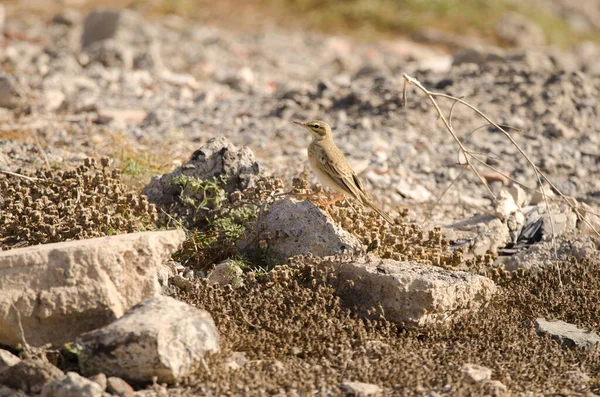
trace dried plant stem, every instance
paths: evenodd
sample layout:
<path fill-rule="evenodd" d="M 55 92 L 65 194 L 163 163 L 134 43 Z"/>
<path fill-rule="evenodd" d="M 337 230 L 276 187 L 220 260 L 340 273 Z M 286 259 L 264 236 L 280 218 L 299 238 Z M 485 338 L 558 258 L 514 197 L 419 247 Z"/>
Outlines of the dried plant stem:
<path fill-rule="evenodd" d="M 39 180 L 40 179 L 35 177 L 31 177 L 24 175 L 20 174 L 9 171 L 8 170 L 0 169 L 0 174 L 3 174 L 11 176 L 18 177 L 34 182 Z"/>

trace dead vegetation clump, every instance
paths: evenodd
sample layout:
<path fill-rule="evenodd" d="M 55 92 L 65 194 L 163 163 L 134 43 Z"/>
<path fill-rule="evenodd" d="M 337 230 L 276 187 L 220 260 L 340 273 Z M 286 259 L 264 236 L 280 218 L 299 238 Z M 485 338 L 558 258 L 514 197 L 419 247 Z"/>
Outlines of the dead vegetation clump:
<path fill-rule="evenodd" d="M 0 176 L 0 249 L 7 249 L 25 246 L 89 238 L 140 231 L 155 228 L 156 212 L 154 205 L 149 203 L 147 198 L 129 190 L 121 182 L 120 170 L 109 167 L 110 158 L 102 158 L 99 165 L 94 158 L 87 158 L 83 164 L 72 170 L 39 170 L 33 177 L 21 176 L 17 174 Z"/>
<path fill-rule="evenodd" d="M 493 395 L 497 385 L 487 382 L 472 384 L 465 380 L 460 368 L 467 362 L 482 365 L 493 369 L 492 379 L 502 382 L 512 393 L 528 391 L 546 394 L 583 395 L 587 391 L 598 392 L 600 382 L 594 377 L 600 370 L 600 356 L 596 350 L 566 349 L 549 336 L 537 335 L 534 324 L 535 318 L 559 319 L 592 329 L 598 328 L 600 289 L 600 261 L 572 261 L 562 264 L 564 288 L 560 289 L 555 269 L 547 269 L 535 275 L 523 277 L 515 273 L 508 278 L 496 278 L 503 289 L 487 306 L 476 313 L 467 315 L 448 325 L 421 329 L 404 329 L 381 318 L 374 320 L 359 319 L 341 305 L 332 288 L 323 280 L 331 276 L 320 271 L 318 258 L 304 257 L 263 275 L 247 274 L 244 286 L 236 289 L 211 287 L 205 282 L 191 283 L 183 279 L 178 284 L 177 298 L 211 312 L 221 334 L 221 353 L 208 359 L 209 371 L 201 370 L 186 386 L 191 395 L 198 392 L 227 395 L 330 392 L 334 395 L 344 395 L 338 385 L 347 380 L 379 384 L 391 395 L 423 395 L 431 391 L 451 391 L 460 395 Z M 569 374 L 573 371 L 581 371 L 593 377 L 589 382 L 581 382 Z M 234 352 L 243 352 L 247 359 L 233 366 L 231 357 Z"/>
<path fill-rule="evenodd" d="M 187 266 L 204 271 L 210 270 L 214 264 L 227 259 L 237 259 L 247 269 L 271 270 L 277 263 L 269 254 L 269 240 L 275 238 L 264 223 L 264 217 L 273 202 L 284 197 L 292 197 L 319 205 L 324 194 L 320 186 L 311 187 L 304 178 L 293 178 L 291 190 L 285 190 L 283 180 L 273 177 L 260 177 L 252 187 L 227 193 L 217 180 L 199 180 L 195 178 L 186 177 L 173 181 L 181 186 L 177 204 L 171 207 L 177 210 L 167 214 L 171 224 L 176 224 L 190 231 L 190 236 L 176 254 L 175 259 Z M 402 213 L 395 225 L 390 226 L 376 213 L 347 198 L 330 206 L 327 211 L 335 222 L 357 237 L 369 252 L 379 257 L 427 263 L 448 268 L 456 267 L 462 260 L 462 251 L 452 250 L 437 228 L 425 233 L 417 225 L 402 222 Z"/>

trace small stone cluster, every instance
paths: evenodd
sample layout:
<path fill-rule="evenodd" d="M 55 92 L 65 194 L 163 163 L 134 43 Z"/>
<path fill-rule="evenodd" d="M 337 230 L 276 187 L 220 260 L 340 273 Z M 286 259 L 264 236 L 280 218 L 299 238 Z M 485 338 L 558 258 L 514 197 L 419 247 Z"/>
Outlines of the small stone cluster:
<path fill-rule="evenodd" d="M 149 203 L 146 197 L 130 191 L 120 180 L 120 171 L 109 167 L 110 159 L 101 158 L 100 165 L 94 158 L 87 158 L 85 163 L 73 170 L 41 170 L 36 172 L 32 179 L 12 176 L 0 176 L 0 223 L 2 227 L 0 234 L 0 249 L 96 237 L 122 233 L 129 233 L 146 229 L 152 229 L 157 216 L 155 206 Z"/>

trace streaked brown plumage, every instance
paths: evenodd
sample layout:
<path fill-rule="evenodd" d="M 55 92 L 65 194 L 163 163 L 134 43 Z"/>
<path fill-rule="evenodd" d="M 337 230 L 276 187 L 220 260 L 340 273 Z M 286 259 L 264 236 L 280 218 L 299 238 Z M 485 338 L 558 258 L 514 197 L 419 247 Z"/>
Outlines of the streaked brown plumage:
<path fill-rule="evenodd" d="M 341 194 L 338 199 L 343 198 L 345 194 L 349 195 L 378 213 L 384 219 L 391 224 L 395 222 L 385 213 L 375 206 L 365 191 L 358 177 L 351 167 L 344 155 L 334 143 L 330 126 L 322 121 L 316 120 L 305 123 L 294 121 L 294 123 L 307 129 L 310 133 L 313 139 L 308 148 L 308 155 L 309 163 L 313 171 L 321 183 L 325 186 Z M 337 201 L 337 199 L 331 201 Z"/>

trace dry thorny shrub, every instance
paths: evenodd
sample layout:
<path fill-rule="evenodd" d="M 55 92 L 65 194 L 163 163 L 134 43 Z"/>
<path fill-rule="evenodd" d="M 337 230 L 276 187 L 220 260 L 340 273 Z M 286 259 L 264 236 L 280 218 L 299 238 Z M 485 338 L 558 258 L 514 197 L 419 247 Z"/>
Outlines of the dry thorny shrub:
<path fill-rule="evenodd" d="M 328 275 L 319 272 L 319 258 L 303 257 L 263 275 L 247 274 L 244 286 L 236 289 L 211 287 L 204 282 L 193 283 L 178 278 L 178 298 L 212 313 L 220 334 L 221 353 L 207 360 L 209 371 L 201 370 L 189 380 L 186 394 L 227 395 L 265 395 L 296 391 L 302 395 L 317 391 L 342 395 L 339 385 L 342 381 L 351 380 L 378 384 L 394 395 L 423 395 L 432 390 L 440 392 L 446 387 L 456 395 L 494 395 L 494 383 L 469 384 L 464 380 L 460 369 L 465 362 L 483 365 L 493 369 L 492 379 L 500 381 L 513 393 L 528 391 L 547 394 L 574 395 L 585 390 L 600 391 L 600 379 L 593 377 L 600 372 L 600 351 L 564 348 L 550 337 L 536 334 L 534 323 L 536 317 L 556 318 L 592 329 L 598 327 L 600 291 L 600 261 L 563 263 L 563 288 L 560 289 L 554 269 L 547 269 L 536 275 L 522 277 L 515 273 L 508 278 L 496 278 L 502 290 L 488 305 L 476 313 L 467 314 L 450 325 L 419 329 L 403 329 L 382 319 L 371 321 L 360 319 L 341 306 L 330 285 L 323 282 Z M 227 363 L 233 352 L 244 352 L 249 360 L 238 369 L 227 369 Z M 580 370 L 592 376 L 589 382 L 580 382 L 572 371 Z"/>
<path fill-rule="evenodd" d="M 196 211 L 194 218 L 198 217 L 199 209 L 203 219 L 202 225 L 195 221 L 192 234 L 175 257 L 184 264 L 202 270 L 209 270 L 216 263 L 229 258 L 237 259 L 244 267 L 252 269 L 270 269 L 276 264 L 269 252 L 269 240 L 273 237 L 264 222 L 264 215 L 268 212 L 270 204 L 285 196 L 310 201 L 316 205 L 320 203 L 323 193 L 320 187 L 310 187 L 306 179 L 294 178 L 291 191 L 285 191 L 283 181 L 273 177 L 263 177 L 258 180 L 254 186 L 242 191 L 234 191 L 226 197 L 222 188 L 219 192 L 218 181 L 195 181 L 196 188 L 190 191 L 191 181 L 182 187 L 181 206 L 187 207 L 179 212 L 189 214 L 192 210 Z M 376 213 L 348 199 L 337 202 L 329 207 L 328 211 L 334 221 L 356 236 L 372 254 L 385 258 L 425 262 L 448 268 L 456 266 L 462 262 L 461 251 L 449 249 L 449 243 L 442 238 L 439 228 L 425 234 L 417 225 L 404 223 L 400 220 L 394 225 L 390 226 Z M 199 189 L 203 189 L 211 194 L 197 196 Z M 185 193 L 193 194 L 196 199 L 191 201 Z M 198 197 L 201 197 L 202 205 L 198 205 Z"/>
<path fill-rule="evenodd" d="M 154 205 L 149 203 L 146 197 L 130 191 L 121 182 L 120 170 L 109 168 L 109 158 L 103 158 L 99 165 L 94 158 L 87 158 L 83 164 L 73 170 L 40 170 L 32 177 L 0 175 L 0 249 L 5 249 L 23 246 L 97 237 L 122 233 L 128 233 L 155 228 L 156 212 Z"/>

